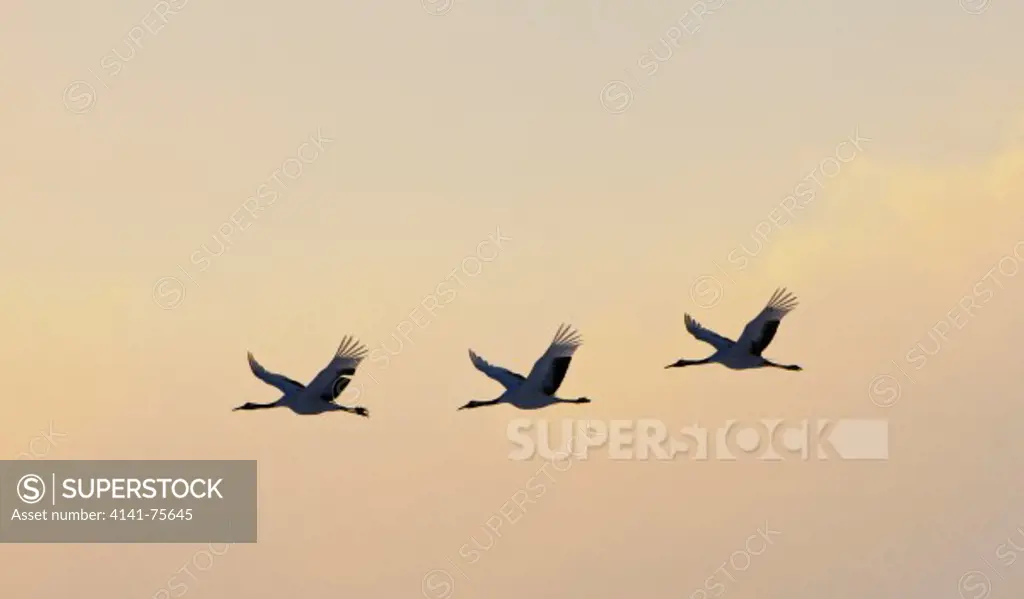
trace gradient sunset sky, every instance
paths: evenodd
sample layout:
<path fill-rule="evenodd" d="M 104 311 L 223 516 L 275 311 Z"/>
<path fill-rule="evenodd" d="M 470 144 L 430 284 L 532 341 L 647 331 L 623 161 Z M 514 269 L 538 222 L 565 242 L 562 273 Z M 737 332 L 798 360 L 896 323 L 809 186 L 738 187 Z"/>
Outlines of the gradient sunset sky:
<path fill-rule="evenodd" d="M 0 453 L 13 458 L 35 446 L 43 459 L 257 459 L 260 473 L 260 542 L 234 546 L 186 583 L 189 598 L 374 597 L 416 598 L 701 597 L 716 575 L 729 599 L 978 598 L 1017 598 L 1024 587 L 1024 561 L 998 557 L 1009 540 L 1024 548 L 1020 442 L 1024 223 L 1024 3 L 1001 0 L 612 2 L 455 0 L 389 2 L 129 0 L 58 4 L 13 0 L 0 21 L 3 213 L 0 219 L 0 363 L 5 387 L 0 416 Z M 601 450 L 568 468 L 473 564 L 458 553 L 544 463 L 509 461 L 508 423 L 521 418 L 661 419 L 672 428 L 768 418 L 887 419 L 891 458 L 879 462 L 611 461 Z M 205 545 L 6 545 L 0 548 L 5 597 L 153 598 Z M 363 364 L 341 403 L 357 398 L 373 416 L 298 417 L 284 410 L 232 414 L 234 405 L 277 399 L 246 367 L 246 350 L 271 370 L 308 382 L 348 333 L 393 356 Z M 585 338 L 559 393 L 595 402 L 526 413 L 503 406 L 456 412 L 467 400 L 496 398 L 501 386 L 472 368 L 466 349 L 525 375 L 563 321 L 575 325 Z M 684 313 L 733 338 L 781 285 L 800 298 L 765 355 L 804 372 L 662 368 L 680 357 L 702 358 L 712 349 L 685 333 Z M 779 535 L 732 580 L 718 569 L 766 524 Z M 402 324 L 446 280 L 456 294 L 421 325 Z M 280 173 L 311 139 L 326 139 L 294 180 Z M 245 202 L 272 189 L 277 197 L 246 218 Z M 439 569 L 451 575 L 449 588 L 424 583 Z M 32 441 L 50 428 L 61 435 L 54 446 Z M 493 260 L 488 239 L 505 237 Z M 397 351 L 398 328 L 412 331 Z"/>

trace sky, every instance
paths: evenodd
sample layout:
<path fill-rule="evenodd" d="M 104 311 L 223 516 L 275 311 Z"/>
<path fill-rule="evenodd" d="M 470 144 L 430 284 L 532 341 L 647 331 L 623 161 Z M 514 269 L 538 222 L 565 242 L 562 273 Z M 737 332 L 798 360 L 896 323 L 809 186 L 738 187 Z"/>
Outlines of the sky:
<path fill-rule="evenodd" d="M 1022 4 L 996 0 L 646 2 L 445 0 L 400 3 L 124 0 L 61 6 L 15 0 L 0 21 L 3 216 L 0 220 L 0 359 L 7 400 L 0 404 L 0 453 L 34 459 L 256 459 L 259 464 L 259 542 L 251 545 L 4 545 L 5 597 L 275 598 L 283 596 L 480 597 L 858 598 L 865 596 L 984 599 L 1020 596 L 1024 573 L 1010 542 L 1024 548 L 1017 360 L 1024 294 L 1024 109 Z M 874 419 L 888 422 L 889 458 L 877 461 L 611 460 L 603 449 L 545 474 L 546 491 L 489 541 L 486 525 L 516 493 L 530 492 L 545 460 L 510 461 L 509 423 L 516 419 L 662 420 L 670 429 L 764 419 Z M 306 419 L 281 410 L 233 414 L 231 406 L 278 397 L 247 370 L 247 350 L 269 369 L 308 382 L 348 333 L 388 359 L 366 360 L 341 401 L 367 406 L 371 419 L 341 413 Z M 524 413 L 507 406 L 455 411 L 468 400 L 496 398 L 502 388 L 472 367 L 466 350 L 525 375 L 563 321 L 577 326 L 584 339 L 559 393 L 594 401 Z M 716 365 L 665 371 L 677 358 L 703 358 L 712 349 L 685 333 L 684 314 L 733 339 L 779 286 L 800 298 L 765 355 L 805 370 L 733 372 Z"/>

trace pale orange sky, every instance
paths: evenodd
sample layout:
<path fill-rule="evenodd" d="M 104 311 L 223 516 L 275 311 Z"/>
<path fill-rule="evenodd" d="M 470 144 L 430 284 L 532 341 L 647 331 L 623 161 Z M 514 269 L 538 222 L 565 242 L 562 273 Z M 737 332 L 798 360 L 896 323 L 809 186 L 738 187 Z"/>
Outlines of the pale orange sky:
<path fill-rule="evenodd" d="M 871 403 L 869 383 L 904 367 L 915 344 L 935 347 L 929 333 L 1024 237 L 1024 165 L 1023 4 L 997 1 L 970 15 L 956 0 L 840 3 L 785 0 L 768 5 L 728 0 L 650 76 L 637 64 L 686 12 L 691 4 L 458 0 L 444 16 L 430 16 L 419 3 L 166 2 L 179 10 L 154 34 L 146 31 L 120 73 L 104 66 L 155 5 L 147 0 L 63 7 L 15 1 L 0 22 L 0 62 L 4 69 L 0 169 L 7 199 L 0 229 L 2 365 L 7 399 L 0 411 L 0 452 L 14 458 L 50 423 L 64 436 L 49 459 L 259 459 L 260 543 L 232 548 L 189 585 L 189 597 L 371 596 L 419 597 L 428 570 L 452 569 L 456 597 L 690 597 L 766 521 L 782 535 L 725 589 L 730 598 L 956 597 L 958 579 L 972 569 L 988 573 L 994 599 L 1021 594 L 1024 564 L 1003 564 L 995 554 L 1021 523 L 1019 339 L 1024 277 L 1003 275 L 983 306 L 950 334 L 889 409 Z M 561 322 L 573 323 L 585 338 L 560 392 L 595 399 L 590 405 L 557 407 L 525 417 L 659 418 L 674 426 L 762 418 L 888 418 L 891 459 L 881 463 L 579 462 L 562 474 L 542 498 L 462 575 L 447 563 L 536 471 L 539 463 L 510 461 L 506 426 L 522 414 L 506 406 L 456 413 L 467 400 L 495 398 L 501 388 L 471 367 L 466 349 L 525 375 Z M 384 368 L 367 361 L 355 378 L 373 418 L 230 412 L 232 405 L 277 398 L 245 366 L 248 349 L 268 368 L 308 382 L 347 333 L 376 349 L 426 296 L 498 229 L 511 240 Z M 1 546 L 6 597 L 153 597 L 202 545 Z M 685 311 L 724 335 L 735 336 L 780 285 L 801 299 L 765 355 L 805 372 L 732 372 L 715 366 L 666 372 L 665 363 L 711 352 L 683 330 Z M 812 170 L 855 130 L 873 140 L 740 270 L 717 271 Z M 203 271 L 190 257 L 317 131 L 335 141 Z M 622 115 L 603 110 L 599 93 L 611 79 L 630 83 L 634 100 Z M 184 302 L 169 311 L 154 304 L 154 285 L 168 275 L 185 283 Z M 62 95 L 76 79 L 92 85 L 96 103 L 81 115 L 66 109 Z M 693 294 L 694 281 L 708 274 L 720 281 L 714 306 Z"/>

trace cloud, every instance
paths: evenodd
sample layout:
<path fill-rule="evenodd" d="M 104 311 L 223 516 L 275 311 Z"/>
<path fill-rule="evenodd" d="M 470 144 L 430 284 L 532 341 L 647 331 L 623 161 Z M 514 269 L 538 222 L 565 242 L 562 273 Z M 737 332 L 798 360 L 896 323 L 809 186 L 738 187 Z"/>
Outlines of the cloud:
<path fill-rule="evenodd" d="M 974 163 L 957 165 L 882 164 L 865 155 L 829 188 L 806 222 L 798 223 L 767 244 L 764 259 L 754 269 L 759 277 L 774 280 L 810 277 L 849 276 L 851 270 L 870 270 L 882 277 L 913 273 L 937 274 L 962 271 L 964 267 L 1007 253 L 1024 234 L 1024 136 L 1013 136 L 1002 148 Z"/>

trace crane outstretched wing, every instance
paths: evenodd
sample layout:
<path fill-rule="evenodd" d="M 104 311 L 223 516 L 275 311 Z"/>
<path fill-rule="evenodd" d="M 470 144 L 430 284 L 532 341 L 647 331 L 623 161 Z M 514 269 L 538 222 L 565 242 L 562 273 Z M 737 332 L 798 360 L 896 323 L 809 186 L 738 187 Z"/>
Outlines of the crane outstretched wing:
<path fill-rule="evenodd" d="M 705 342 L 713 346 L 718 350 L 724 350 L 733 346 L 735 342 L 708 329 L 702 325 L 688 314 L 684 314 L 684 321 L 687 331 L 697 339 Z"/>
<path fill-rule="evenodd" d="M 779 327 L 782 318 L 796 307 L 798 303 L 795 296 L 784 288 L 776 290 L 763 310 L 751 321 L 747 324 L 737 342 L 742 347 L 747 349 L 751 354 L 760 356 L 772 341 Z"/>
<path fill-rule="evenodd" d="M 251 352 L 248 352 L 247 358 L 251 371 L 257 378 L 270 385 L 278 389 L 286 395 L 299 391 L 305 388 L 302 384 L 286 376 L 268 371 L 261 365 L 256 360 Z"/>
<path fill-rule="evenodd" d="M 521 375 L 511 371 L 502 367 L 492 365 L 472 350 L 468 350 L 471 361 L 476 368 L 491 378 L 503 385 L 508 391 L 518 387 L 524 383 L 526 379 Z"/>
<path fill-rule="evenodd" d="M 527 377 L 525 384 L 539 390 L 548 395 L 553 395 L 559 388 L 567 372 L 573 355 L 582 343 L 582 338 L 571 326 L 563 324 L 559 328 L 552 342 L 542 357 L 538 359 Z"/>
<path fill-rule="evenodd" d="M 366 347 L 352 336 L 346 336 L 342 341 L 330 363 L 314 377 L 308 386 L 309 391 L 324 401 L 333 401 L 342 393 L 349 383 L 359 364 L 365 357 L 367 353 Z"/>

